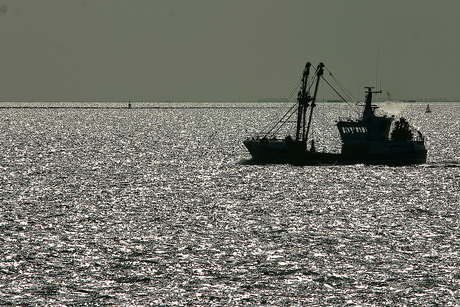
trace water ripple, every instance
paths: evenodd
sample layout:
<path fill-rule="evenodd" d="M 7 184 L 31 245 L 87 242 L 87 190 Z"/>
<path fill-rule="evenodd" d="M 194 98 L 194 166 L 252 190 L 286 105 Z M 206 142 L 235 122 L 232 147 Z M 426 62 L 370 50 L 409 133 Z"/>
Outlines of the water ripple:
<path fill-rule="evenodd" d="M 7 305 L 257 305 L 443 305 L 455 305 L 460 295 L 458 204 L 458 160 L 454 153 L 458 138 L 457 105 L 440 104 L 428 118 L 422 105 L 408 104 L 404 110 L 415 124 L 422 127 L 430 142 L 429 160 L 427 165 L 397 168 L 365 165 L 302 167 L 283 165 L 259 165 L 248 161 L 249 156 L 241 143 L 247 129 L 256 129 L 256 119 L 271 119 L 272 108 L 181 108 L 80 110 L 76 109 L 2 109 L 0 159 L 1 198 L 0 215 L 0 304 Z M 325 121 L 341 112 L 334 103 Z M 324 145 L 333 143 L 333 139 L 326 139 Z"/>

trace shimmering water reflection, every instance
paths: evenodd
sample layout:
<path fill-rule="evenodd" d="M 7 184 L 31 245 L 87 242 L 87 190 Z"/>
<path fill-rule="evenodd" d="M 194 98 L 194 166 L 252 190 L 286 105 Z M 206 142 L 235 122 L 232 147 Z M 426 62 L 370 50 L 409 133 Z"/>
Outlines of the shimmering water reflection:
<path fill-rule="evenodd" d="M 426 115 L 422 104 L 404 105 L 402 113 L 423 131 L 430 146 L 427 165 L 397 168 L 357 165 L 353 166 L 297 167 L 286 165 L 254 165 L 240 141 L 271 118 L 277 110 L 264 107 L 225 107 L 132 109 L 1 109 L 0 177 L 2 182 L 0 215 L 0 305 L 188 305 L 227 306 L 250 305 L 338 305 L 454 305 L 460 299 L 459 236 L 459 135 L 458 106 L 454 104 L 431 104 L 433 113 Z M 342 110 L 336 103 L 322 107 L 327 111 L 321 123 L 333 125 Z M 324 147 L 340 148 L 331 136 L 322 141 Z"/>

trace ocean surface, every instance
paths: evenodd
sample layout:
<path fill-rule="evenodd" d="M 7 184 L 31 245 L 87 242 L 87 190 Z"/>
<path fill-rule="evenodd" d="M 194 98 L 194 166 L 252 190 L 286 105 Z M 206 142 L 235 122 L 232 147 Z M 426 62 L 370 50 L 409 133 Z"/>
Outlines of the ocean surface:
<path fill-rule="evenodd" d="M 25 306 L 399 306 L 460 306 L 460 232 L 459 225 L 460 183 L 460 103 L 430 103 L 432 113 L 425 114 L 426 104 L 384 103 L 381 110 L 404 116 L 425 135 L 429 152 L 427 164 L 407 167 L 367 166 L 363 165 L 302 167 L 287 165 L 260 165 L 252 162 L 241 141 L 272 121 L 279 112 L 274 103 L 134 103 L 130 110 L 123 104 L 32 103 L 23 109 L 12 103 L 0 109 L 0 305 Z M 354 115 L 345 104 L 319 104 L 313 130 L 318 150 L 338 151 L 340 147 L 334 121 L 340 116 Z"/>

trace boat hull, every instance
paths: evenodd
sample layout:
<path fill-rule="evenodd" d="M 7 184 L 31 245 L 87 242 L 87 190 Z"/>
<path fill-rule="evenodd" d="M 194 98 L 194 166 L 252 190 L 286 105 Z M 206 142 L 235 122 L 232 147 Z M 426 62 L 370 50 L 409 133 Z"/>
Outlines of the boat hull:
<path fill-rule="evenodd" d="M 391 151 L 380 153 L 359 153 L 359 152 L 347 154 L 337 153 L 311 152 L 291 145 L 283 141 L 247 140 L 243 142 L 253 158 L 264 163 L 301 165 L 345 165 L 358 164 L 377 165 L 400 166 L 426 163 L 427 152 L 423 144 L 408 144 L 415 146 L 410 146 L 405 151 Z M 395 146 L 395 148 L 401 148 L 401 146 Z"/>

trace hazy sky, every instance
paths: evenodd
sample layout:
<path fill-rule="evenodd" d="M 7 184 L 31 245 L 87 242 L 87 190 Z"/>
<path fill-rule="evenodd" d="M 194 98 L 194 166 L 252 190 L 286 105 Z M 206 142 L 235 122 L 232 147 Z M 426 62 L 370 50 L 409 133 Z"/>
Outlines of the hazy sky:
<path fill-rule="evenodd" d="M 364 86 L 373 86 L 376 82 L 377 58 L 379 53 L 379 77 L 384 92 L 390 92 L 392 99 L 430 98 L 435 97 L 460 98 L 460 0 L 454 0 L 188 0 L 9 0 L 0 1 L 0 101 L 151 101 L 248 101 L 271 97 L 287 97 L 302 71 L 305 62 L 324 62 L 327 68 L 356 95 L 363 96 Z"/>

